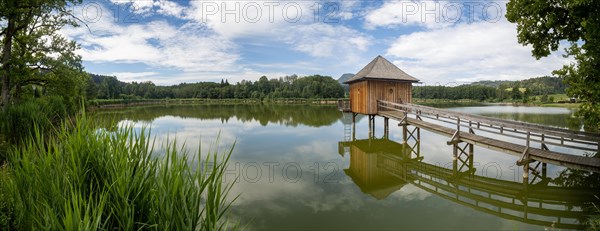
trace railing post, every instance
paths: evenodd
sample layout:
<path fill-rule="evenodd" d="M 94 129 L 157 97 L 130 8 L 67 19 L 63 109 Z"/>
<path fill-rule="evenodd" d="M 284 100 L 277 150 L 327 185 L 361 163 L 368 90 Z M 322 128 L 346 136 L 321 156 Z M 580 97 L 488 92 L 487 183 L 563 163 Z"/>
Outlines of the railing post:
<path fill-rule="evenodd" d="M 527 135 L 526 144 L 526 148 L 523 156 L 526 157 L 521 159 L 524 159 L 525 163 L 523 166 L 523 176 L 524 180 L 527 180 L 529 177 L 529 160 L 528 149 L 530 145 L 530 133 L 528 130 Z"/>

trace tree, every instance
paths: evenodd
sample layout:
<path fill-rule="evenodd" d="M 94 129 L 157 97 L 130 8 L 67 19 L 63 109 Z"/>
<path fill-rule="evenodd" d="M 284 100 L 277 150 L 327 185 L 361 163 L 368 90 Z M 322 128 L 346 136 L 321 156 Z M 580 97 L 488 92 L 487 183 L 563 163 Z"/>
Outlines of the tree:
<path fill-rule="evenodd" d="M 578 98 L 583 102 L 577 114 L 584 119 L 586 126 L 596 129 L 600 129 L 600 5 L 597 1 L 589 0 L 565 0 L 561 1 L 553 0 L 511 0 L 507 5 L 506 19 L 511 22 L 517 24 L 518 36 L 519 43 L 533 46 L 532 55 L 538 59 L 547 56 L 560 47 L 561 42 L 570 42 L 570 47 L 565 49 L 566 57 L 574 57 L 575 63 L 565 65 L 562 69 L 554 71 L 553 74 L 562 78 L 569 86 L 566 91 L 569 96 Z"/>
<path fill-rule="evenodd" d="M 0 0 L 0 33 L 2 43 L 0 49 L 0 63 L 1 67 L 0 76 L 2 86 L 1 90 L 2 104 L 3 109 L 7 108 L 11 97 L 10 93 L 12 89 L 16 89 L 17 97 L 21 87 L 31 84 L 44 85 L 54 80 L 58 80 L 64 85 L 63 78 L 71 78 L 74 70 L 77 77 L 83 77 L 80 57 L 74 54 L 77 45 L 61 36 L 58 32 L 65 25 L 76 25 L 75 19 L 67 9 L 69 4 L 79 4 L 82 0 Z M 77 83 L 85 83 L 85 80 L 71 79 L 65 82 Z"/>
<path fill-rule="evenodd" d="M 543 94 L 540 99 L 541 102 L 544 103 L 548 103 L 549 101 L 549 99 L 547 94 Z"/>
<path fill-rule="evenodd" d="M 529 97 L 531 96 L 531 92 L 530 88 L 526 88 L 523 94 L 523 101 L 521 102 L 526 103 L 530 102 L 529 101 Z"/>
<path fill-rule="evenodd" d="M 512 99 L 514 100 L 518 100 L 522 98 L 521 91 L 520 93 L 519 85 L 515 85 L 517 86 L 513 87 L 511 93 L 512 91 Z"/>

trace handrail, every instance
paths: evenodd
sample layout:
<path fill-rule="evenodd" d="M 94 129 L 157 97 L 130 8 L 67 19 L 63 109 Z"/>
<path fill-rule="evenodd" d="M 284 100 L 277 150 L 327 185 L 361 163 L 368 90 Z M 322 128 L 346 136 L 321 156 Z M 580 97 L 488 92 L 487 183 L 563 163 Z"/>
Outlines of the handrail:
<path fill-rule="evenodd" d="M 415 109 L 421 109 L 418 111 L 423 111 L 423 110 L 435 112 L 442 112 L 440 114 L 448 114 L 448 116 L 458 115 L 462 118 L 466 118 L 481 119 L 488 120 L 495 125 L 508 127 L 507 124 L 518 126 L 524 126 L 536 129 L 536 128 L 543 132 L 547 132 L 549 130 L 561 133 L 580 135 L 587 137 L 593 137 L 600 138 L 600 133 L 594 133 L 582 131 L 577 131 L 561 128 L 552 127 L 529 123 L 516 121 L 490 117 L 478 115 L 469 114 L 460 112 L 449 111 L 436 108 L 419 105 L 411 104 L 401 104 L 390 102 L 378 100 L 378 103 L 390 104 L 398 107 Z"/>
<path fill-rule="evenodd" d="M 391 162 L 397 162 L 392 165 L 384 161 L 379 162 L 378 166 L 394 176 L 406 181 L 417 180 L 412 182 L 415 186 L 432 193 L 461 204 L 499 216 L 532 224 L 545 225 L 549 223 L 549 221 L 527 216 L 532 214 L 549 218 L 567 218 L 578 219 L 586 214 L 582 211 L 575 211 L 563 210 L 569 207 L 569 201 L 561 200 L 566 198 L 560 196 L 550 199 L 551 195 L 544 193 L 538 194 L 550 198 L 524 197 L 520 194 L 528 191 L 526 187 L 519 183 L 478 176 L 475 175 L 464 178 L 458 178 L 454 175 L 452 170 L 429 164 L 422 162 L 415 162 L 411 160 L 398 163 L 395 159 Z M 565 223 L 560 221 L 554 224 L 562 228 L 580 228 L 581 225 L 573 223 Z M 504 212 L 505 208 L 512 211 L 527 211 L 524 217 Z M 561 195 L 566 196 L 571 195 L 574 191 L 561 189 Z M 496 199 L 490 195 L 511 198 L 512 202 Z M 494 190 L 504 187 L 506 183 L 514 187 L 510 187 L 502 192 L 498 192 Z M 495 206 L 499 210 L 492 210 L 487 207 L 478 205 L 480 203 Z M 474 204 L 460 199 L 461 198 L 466 198 L 479 202 Z M 471 192 L 471 190 L 487 193 L 487 197 L 483 195 Z M 530 206 L 528 202 L 539 204 L 539 206 Z M 399 164 L 405 167 L 399 169 L 395 166 Z M 523 200 L 527 201 L 520 204 L 514 202 Z M 556 206 L 562 206 L 564 209 L 557 209 Z M 546 186 L 548 188 L 558 188 L 560 187 Z M 431 185 L 433 189 L 422 184 Z M 544 189 L 540 189 L 532 191 L 541 191 Z M 484 181 L 477 181 L 477 178 Z M 452 196 L 447 195 L 446 193 L 452 194 Z M 486 182 L 490 180 L 494 183 Z M 389 159 L 386 155 L 384 158 Z M 541 205 L 549 205 L 549 207 Z"/>
<path fill-rule="evenodd" d="M 484 131 L 516 138 L 520 138 L 513 135 L 503 134 L 509 132 L 525 135 L 529 132 L 531 136 L 540 137 L 542 139 L 532 139 L 532 141 L 539 142 L 545 144 L 556 145 L 571 148 L 580 149 L 588 151 L 595 151 L 594 149 L 564 144 L 568 142 L 586 145 L 596 145 L 600 151 L 600 134 L 587 132 L 569 130 L 561 128 L 549 127 L 535 124 L 495 118 L 445 110 L 429 107 L 411 104 L 401 104 L 378 100 L 378 110 L 385 111 L 383 109 L 413 113 L 420 116 L 429 115 L 423 117 L 434 119 L 441 121 L 468 127 Z M 485 129 L 480 129 L 481 126 L 499 130 L 499 133 Z M 547 141 L 546 139 L 559 140 L 560 143 Z M 454 120 L 452 121 L 443 120 L 439 117 Z"/>

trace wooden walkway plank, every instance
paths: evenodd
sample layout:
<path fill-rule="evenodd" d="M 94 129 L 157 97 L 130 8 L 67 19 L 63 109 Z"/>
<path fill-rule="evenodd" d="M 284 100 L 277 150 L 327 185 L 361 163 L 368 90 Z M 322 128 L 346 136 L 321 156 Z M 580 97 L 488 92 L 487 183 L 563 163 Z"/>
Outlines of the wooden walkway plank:
<path fill-rule="evenodd" d="M 543 162 L 566 167 L 571 168 L 591 171 L 600 172 L 600 158 L 571 155 L 552 151 L 529 147 L 528 152 L 531 159 Z M 465 142 L 510 154 L 521 157 L 526 146 L 473 134 L 466 132 L 460 132 L 459 134 L 460 140 Z M 380 111 L 378 115 L 385 117 L 394 119 L 398 121 L 404 120 L 409 124 L 415 126 L 431 131 L 435 133 L 451 137 L 456 131 L 456 129 L 412 118 L 404 118 L 404 112 L 400 111 Z"/>
<path fill-rule="evenodd" d="M 522 122 L 482 116 L 452 111 L 418 105 L 393 103 L 384 101 L 378 101 L 379 111 L 400 111 L 423 116 L 435 117 L 438 121 L 449 122 L 441 119 L 460 120 L 461 124 L 466 126 L 467 121 L 474 121 L 478 123 L 477 130 L 480 126 L 508 131 L 523 135 L 530 133 L 531 136 L 541 138 L 544 134 L 544 138 L 559 141 L 558 146 L 565 146 L 564 141 L 580 144 L 597 146 L 595 150 L 600 148 L 600 133 L 593 133 L 566 129 Z M 550 143 L 548 141 L 543 142 Z M 557 144 L 555 141 L 553 144 Z"/>

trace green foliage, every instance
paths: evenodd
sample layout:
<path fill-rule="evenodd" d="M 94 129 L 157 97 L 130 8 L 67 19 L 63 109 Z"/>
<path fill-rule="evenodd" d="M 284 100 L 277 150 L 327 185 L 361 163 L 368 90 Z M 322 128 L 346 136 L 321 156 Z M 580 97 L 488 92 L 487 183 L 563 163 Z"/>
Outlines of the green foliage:
<path fill-rule="evenodd" d="M 257 104 L 251 105 L 247 104 L 225 105 L 221 104 L 211 105 L 176 105 L 169 104 L 165 105 L 160 105 L 137 107 L 132 107 L 116 110 L 101 110 L 94 114 L 94 119 L 104 127 L 109 129 L 117 127 L 113 118 L 126 118 L 129 120 L 137 122 L 149 122 L 165 115 L 169 115 L 184 118 L 209 119 L 213 120 L 228 121 L 234 118 L 241 121 L 256 121 L 265 126 L 268 124 L 277 124 L 289 126 L 302 126 L 300 125 L 315 127 L 328 126 L 338 121 L 342 115 L 338 113 L 337 107 L 333 106 L 282 105 L 278 104 Z"/>
<path fill-rule="evenodd" d="M 600 19 L 600 5 L 596 1 L 584 0 L 547 1 L 543 0 L 511 0 L 507 5 L 507 11 L 506 16 L 509 21 L 517 24 L 519 43 L 533 46 L 532 55 L 538 59 L 549 55 L 558 49 L 561 43 L 565 41 L 570 42 L 570 47 L 566 49 L 566 56 L 574 57 L 575 63 L 565 65 L 562 69 L 554 71 L 553 74 L 563 79 L 569 86 L 566 93 L 570 96 L 578 98 L 582 103 L 577 113 L 585 120 L 586 126 L 595 129 L 600 129 L 600 67 Z"/>
<path fill-rule="evenodd" d="M 114 132 L 98 131 L 92 123 L 84 117 L 79 117 L 74 126 L 64 126 L 50 139 L 44 138 L 37 128 L 33 137 L 12 152 L 8 166 L 2 168 L 0 191 L 0 230 L 133 230 L 146 229 L 169 230 L 218 230 L 227 229 L 224 221 L 229 204 L 227 197 L 232 185 L 223 183 L 222 180 L 231 151 L 222 155 L 215 151 L 203 159 L 198 156 L 189 156 L 185 151 L 177 150 L 174 142 L 170 143 L 159 152 L 155 151 L 146 131 L 137 132 L 131 128 L 118 129 Z"/>
<path fill-rule="evenodd" d="M 0 2 L 0 32 L 2 43 L 0 50 L 0 63 L 2 67 L 0 74 L 2 85 L 1 93 L 2 101 L 2 106 L 4 110 L 12 103 L 11 98 L 17 103 L 21 98 L 23 92 L 29 91 L 34 92 L 41 88 L 46 94 L 59 95 L 68 100 L 76 101 L 68 97 L 78 98 L 84 88 L 86 75 L 82 72 L 81 57 L 74 52 L 78 47 L 76 43 L 65 38 L 59 31 L 66 25 L 77 26 L 76 19 L 72 17 L 69 7 L 75 4 L 79 4 L 82 0 L 6 0 Z"/>
<path fill-rule="evenodd" d="M 568 99 L 564 93 L 567 85 L 564 84 L 560 78 L 552 77 L 538 77 L 517 81 L 480 81 L 469 84 L 456 86 L 413 86 L 413 98 L 417 100 L 422 99 L 462 100 L 466 100 L 496 102 L 500 102 L 510 100 L 521 103 L 533 103 L 537 102 L 546 103 L 551 103 L 550 97 L 556 98 L 559 97 L 559 102 L 568 102 Z M 560 98 L 561 95 L 565 97 Z"/>
<path fill-rule="evenodd" d="M 507 81 L 503 80 L 499 81 L 481 81 L 470 84 L 473 85 L 479 85 L 492 87 L 504 90 L 505 89 L 511 89 L 513 86 L 518 85 L 523 88 L 530 89 L 531 93 L 536 95 L 549 94 L 554 94 L 565 93 L 567 85 L 563 83 L 562 79 L 554 77 L 545 76 L 543 77 L 539 77 L 527 79 L 516 81 Z"/>
<path fill-rule="evenodd" d="M 150 81 L 138 83 L 139 82 L 126 83 L 118 81 L 115 77 L 92 75 L 92 80 L 88 86 L 87 93 L 89 99 L 138 99 L 142 98 L 147 99 L 184 98 L 219 99 L 260 99 L 299 98 L 339 98 L 344 96 L 344 92 L 342 86 L 335 80 L 330 77 L 317 75 L 303 77 L 299 77 L 294 75 L 276 79 L 269 79 L 264 75 L 257 81 L 242 81 L 234 85 L 225 80 L 220 83 L 210 82 L 188 83 L 183 83 L 171 86 L 156 86 Z"/>
<path fill-rule="evenodd" d="M 600 230 L 600 208 L 599 206 L 594 204 L 593 206 L 595 210 L 593 215 L 590 216 L 586 223 L 588 226 L 588 230 Z"/>
<path fill-rule="evenodd" d="M 513 100 L 517 100 L 522 99 L 522 95 L 520 90 L 518 86 L 516 86 L 512 88 L 511 93 L 511 97 Z"/>
<path fill-rule="evenodd" d="M 480 101 L 492 99 L 496 97 L 496 89 L 492 87 L 476 85 L 461 85 L 456 87 L 442 86 L 414 86 L 412 93 L 413 98 L 430 99 L 450 99 L 452 100 L 469 99 Z"/>
<path fill-rule="evenodd" d="M 31 99 L 16 105 L 8 107 L 5 112 L 0 113 L 0 124 L 1 132 L 6 135 L 9 140 L 13 142 L 20 142 L 23 138 L 30 137 L 35 132 L 32 128 L 35 126 L 42 132 L 50 130 L 52 128 L 53 124 L 61 121 L 74 112 L 75 105 L 70 101 L 65 100 L 59 96 L 50 96 L 36 99 Z"/>
<path fill-rule="evenodd" d="M 541 96 L 540 100 L 543 104 L 544 103 L 553 102 L 551 101 L 550 101 L 548 96 L 549 95 L 545 94 Z"/>

